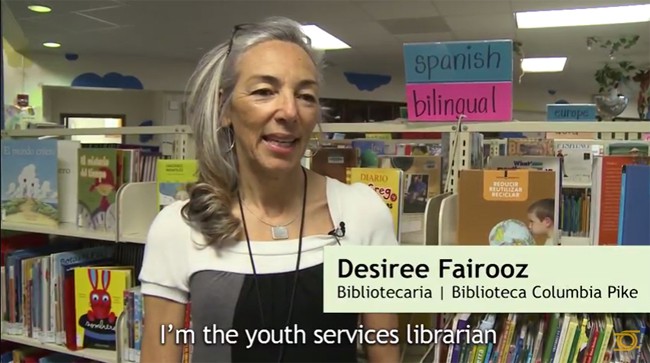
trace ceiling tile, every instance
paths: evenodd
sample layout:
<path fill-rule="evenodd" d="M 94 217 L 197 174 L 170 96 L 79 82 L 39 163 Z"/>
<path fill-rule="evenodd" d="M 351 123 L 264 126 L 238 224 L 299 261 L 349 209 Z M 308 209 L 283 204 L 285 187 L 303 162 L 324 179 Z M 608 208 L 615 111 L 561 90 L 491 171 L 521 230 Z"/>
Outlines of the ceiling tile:
<path fill-rule="evenodd" d="M 416 43 L 435 42 L 450 41 L 454 40 L 454 35 L 450 32 L 444 32 L 442 33 L 433 33 L 411 34 L 400 34 L 395 36 L 400 42 L 405 43 Z"/>
<path fill-rule="evenodd" d="M 40 5 L 51 7 L 52 11 L 51 13 L 41 14 L 30 11 L 26 6 L 32 4 L 26 1 L 10 1 L 7 2 L 13 14 L 18 19 L 31 18 L 46 18 L 78 11 L 82 11 L 91 9 L 121 6 L 122 5 L 118 1 L 106 0 L 67 0 L 63 1 L 49 0 L 43 0 L 36 2 Z"/>
<path fill-rule="evenodd" d="M 433 2 L 441 15 L 445 16 L 449 15 L 453 16 L 457 16 L 475 14 L 481 14 L 485 15 L 492 14 L 508 14 L 512 13 L 511 7 L 509 1 L 505 0 L 434 0 Z"/>
<path fill-rule="evenodd" d="M 395 37 L 385 28 L 375 21 L 359 21 L 357 22 L 340 22 L 329 26 L 326 30 L 341 39 L 354 48 L 361 47 L 384 46 L 391 44 L 395 41 Z"/>
<path fill-rule="evenodd" d="M 440 17 L 428 17 L 424 18 L 391 19 L 379 20 L 378 22 L 392 34 L 410 34 L 431 33 L 448 32 L 449 28 L 444 19 Z"/>
<path fill-rule="evenodd" d="M 425 17 L 431 17 L 439 15 L 436 9 L 430 1 L 426 0 L 412 0 L 405 4 L 405 1 L 395 1 L 391 0 L 385 1 L 360 1 L 354 2 L 362 8 L 372 17 L 379 20 L 388 19 L 410 18 Z"/>
<path fill-rule="evenodd" d="M 447 16 L 446 20 L 449 27 L 455 36 L 457 40 L 495 39 L 513 39 L 515 35 L 515 23 L 513 17 L 509 15 L 493 15 L 489 16 L 483 15 L 464 15 L 462 16 Z"/>
<path fill-rule="evenodd" d="M 47 18 L 31 18 L 23 20 L 25 34 L 31 34 L 38 37 L 46 37 L 65 34 L 79 34 L 100 29 L 115 28 L 116 25 L 101 21 L 98 21 L 87 17 L 72 13 L 57 15 Z"/>

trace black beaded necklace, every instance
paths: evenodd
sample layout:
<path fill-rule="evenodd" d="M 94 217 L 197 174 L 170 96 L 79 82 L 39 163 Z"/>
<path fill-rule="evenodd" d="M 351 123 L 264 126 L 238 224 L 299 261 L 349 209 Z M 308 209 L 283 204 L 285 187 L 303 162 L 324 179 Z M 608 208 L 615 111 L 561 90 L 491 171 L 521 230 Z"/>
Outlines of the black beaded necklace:
<path fill-rule="evenodd" d="M 292 289 L 286 326 L 289 326 L 292 318 L 296 290 L 298 279 L 302 248 L 302 243 L 305 220 L 305 216 L 307 193 L 307 174 L 305 169 L 303 166 L 302 170 L 304 178 L 304 185 L 302 206 L 300 230 L 299 235 L 298 251 L 294 276 L 294 281 Z M 246 224 L 240 193 L 238 191 L 238 198 L 242 222 L 247 244 L 250 259 L 253 272 L 262 326 L 266 328 L 266 322 L 264 314 L 261 295 L 255 262 L 253 256 L 251 244 Z M 286 344 L 281 344 L 280 353 L 278 359 L 278 363 L 283 360 Z"/>

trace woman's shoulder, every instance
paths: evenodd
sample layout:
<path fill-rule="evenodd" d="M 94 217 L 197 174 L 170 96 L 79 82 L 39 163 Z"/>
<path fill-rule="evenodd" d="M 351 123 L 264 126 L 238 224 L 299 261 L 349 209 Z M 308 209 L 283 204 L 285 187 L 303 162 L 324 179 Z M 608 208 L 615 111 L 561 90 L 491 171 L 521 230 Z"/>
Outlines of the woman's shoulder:
<path fill-rule="evenodd" d="M 397 244 L 395 235 L 393 218 L 390 210 L 383 198 L 372 188 L 366 184 L 360 183 L 347 184 L 335 179 L 328 178 L 330 189 L 334 195 L 331 199 L 336 201 L 336 205 L 334 209 L 337 213 L 341 221 L 345 222 L 346 228 L 349 234 L 354 237 L 354 242 L 363 245 L 393 245 Z"/>
<path fill-rule="evenodd" d="M 178 235 L 182 233 L 188 233 L 191 229 L 183 217 L 182 212 L 183 207 L 188 201 L 176 201 L 162 208 L 155 217 L 150 227 L 149 234 L 150 236 L 155 235 L 165 236 L 174 235 Z"/>
<path fill-rule="evenodd" d="M 390 210 L 381 196 L 372 188 L 366 184 L 362 183 L 357 183 L 347 184 L 335 179 L 328 178 L 328 182 L 339 205 L 339 210 L 350 216 L 362 216 L 369 222 L 378 218 L 380 222 L 390 216 Z"/>
<path fill-rule="evenodd" d="M 355 203 L 376 203 L 383 204 L 381 198 L 376 191 L 366 184 L 359 182 L 347 184 L 335 179 L 328 177 L 328 181 L 337 195 L 337 196 L 349 202 L 349 204 Z"/>

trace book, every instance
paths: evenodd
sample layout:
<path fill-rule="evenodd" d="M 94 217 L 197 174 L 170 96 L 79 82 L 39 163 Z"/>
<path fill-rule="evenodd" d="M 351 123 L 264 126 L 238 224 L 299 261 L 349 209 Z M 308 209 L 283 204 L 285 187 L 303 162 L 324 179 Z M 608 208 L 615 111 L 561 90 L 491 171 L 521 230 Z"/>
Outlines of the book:
<path fill-rule="evenodd" d="M 507 141 L 508 148 L 507 155 L 512 156 L 520 156 L 525 155 L 534 156 L 532 155 L 541 156 L 555 156 L 554 145 L 554 141 L 551 139 L 518 138 L 509 138 Z"/>
<path fill-rule="evenodd" d="M 77 153 L 81 146 L 80 141 L 64 140 L 58 140 L 58 195 L 60 204 L 59 209 L 60 216 L 59 221 L 62 223 L 69 223 L 76 224 L 77 220 L 77 206 L 78 174 L 78 168 Z"/>
<path fill-rule="evenodd" d="M 563 198 L 562 187 L 562 181 L 563 171 L 562 162 L 560 158 L 552 156 L 495 156 L 489 158 L 485 168 L 489 170 L 492 169 L 500 170 L 513 169 L 531 169 L 545 171 L 550 171 L 555 173 L 555 195 L 553 206 L 554 212 L 553 227 L 555 232 L 554 245 L 559 242 L 557 238 L 567 223 L 564 220 L 564 210 L 562 207 Z"/>
<path fill-rule="evenodd" d="M 458 214 L 457 243 L 461 245 L 552 245 L 557 239 L 557 218 L 554 207 L 558 204 L 557 183 L 556 172 L 527 169 L 505 170 L 460 170 L 458 182 Z"/>
<path fill-rule="evenodd" d="M 1 140 L 1 146 L 2 152 L 0 161 L 1 165 L 1 218 L 3 223 L 8 222 L 13 223 L 39 225 L 53 227 L 58 225 L 59 221 L 58 172 L 58 151 L 57 140 Z"/>
<path fill-rule="evenodd" d="M 123 292 L 132 286 L 132 271 L 127 268 L 116 267 L 79 267 L 74 270 L 74 277 L 76 300 L 77 339 L 76 345 L 80 348 L 90 348 L 112 350 L 116 350 L 116 334 L 115 330 L 117 319 L 124 309 Z"/>
<path fill-rule="evenodd" d="M 593 157 L 596 153 L 593 146 L 587 143 L 583 143 L 578 141 L 562 140 L 555 140 L 554 145 L 556 155 L 562 161 L 563 179 L 563 185 L 582 184 L 587 185 L 591 183 L 592 165 Z"/>
<path fill-rule="evenodd" d="M 426 156 L 388 156 L 380 157 L 380 166 L 383 168 L 395 168 L 403 171 L 404 181 L 403 213 L 424 213 L 427 201 L 431 198 L 441 193 L 442 185 L 442 161 L 440 156 Z"/>
<path fill-rule="evenodd" d="M 356 167 L 347 169 L 346 184 L 362 183 L 367 185 L 373 189 L 382 199 L 386 204 L 390 210 L 393 218 L 394 228 L 398 241 L 400 238 L 400 222 L 403 209 L 403 170 L 394 168 L 371 168 Z"/>
<path fill-rule="evenodd" d="M 197 181 L 198 177 L 198 164 L 197 160 L 189 159 L 185 160 L 163 159 L 157 159 L 156 172 L 157 203 L 158 209 L 161 210 L 166 206 L 171 204 L 176 201 L 189 199 L 188 186 Z"/>
<path fill-rule="evenodd" d="M 104 230 L 111 231 L 115 230 L 117 221 L 116 204 L 116 193 L 121 183 L 118 173 L 118 154 L 116 149 L 108 148 L 80 148 L 78 152 L 78 207 L 77 216 L 78 226 L 92 230 Z"/>
<path fill-rule="evenodd" d="M 618 245 L 643 245 L 650 246 L 650 165 L 631 164 L 633 165 L 623 165 L 622 175 L 620 203 L 620 210 L 617 241 Z"/>

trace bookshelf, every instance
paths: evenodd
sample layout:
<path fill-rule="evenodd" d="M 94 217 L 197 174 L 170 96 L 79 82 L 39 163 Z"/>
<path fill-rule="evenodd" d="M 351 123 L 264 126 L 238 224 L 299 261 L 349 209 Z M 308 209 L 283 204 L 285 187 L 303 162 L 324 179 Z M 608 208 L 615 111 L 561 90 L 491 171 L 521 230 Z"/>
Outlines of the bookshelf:
<path fill-rule="evenodd" d="M 157 213 L 156 198 L 156 182 L 135 182 L 121 185 L 116 194 L 117 216 L 117 228 L 113 231 L 98 231 L 79 227 L 74 223 L 60 223 L 54 227 L 48 227 L 32 225 L 11 223 L 2 223 L 1 228 L 8 231 L 27 232 L 121 243 L 144 244 L 149 225 Z M 170 135 L 173 140 L 169 157 L 176 159 L 183 159 L 192 158 L 194 154 L 190 129 L 184 125 L 172 126 L 134 127 L 85 129 L 72 129 L 52 128 L 17 130 L 4 130 L 1 134 L 3 139 L 8 138 L 55 138 L 66 139 L 73 135 L 138 135 L 142 134 L 161 135 Z M 1 340 L 89 359 L 100 362 L 113 363 L 123 362 L 121 353 L 124 334 L 119 333 L 126 331 L 126 325 L 118 322 L 117 330 L 118 342 L 116 351 L 92 349 L 69 350 L 66 346 L 50 343 L 44 343 L 37 339 L 21 335 L 7 334 L 4 330 L 4 321 Z"/>
<path fill-rule="evenodd" d="M 408 132 L 425 133 L 434 132 L 449 133 L 453 135 L 450 139 L 450 150 L 455 150 L 449 164 L 451 171 L 451 193 L 455 191 L 455 183 L 459 171 L 470 167 L 472 151 L 472 132 L 589 132 L 639 134 L 650 131 L 650 122 L 527 122 L 449 123 L 412 122 L 402 119 L 369 123 L 322 123 L 322 133 L 377 133 Z M 3 223 L 2 229 L 7 230 L 86 238 L 121 243 L 144 244 L 149 225 L 158 212 L 155 201 L 157 196 L 154 181 L 123 184 L 117 192 L 117 228 L 115 232 L 99 232 L 80 228 L 71 223 L 65 223 L 53 228 Z M 2 138 L 38 138 L 49 137 L 64 138 L 74 135 L 137 135 L 141 134 L 170 135 L 174 138 L 170 157 L 177 159 L 186 159 L 194 157 L 191 131 L 187 125 L 171 126 L 133 127 L 88 129 L 64 129 L 56 128 L 1 131 Z M 104 362 L 126 363 L 121 353 L 125 348 L 126 324 L 121 314 L 117 328 L 117 351 L 100 351 L 89 349 L 70 351 L 64 346 L 42 343 L 38 340 L 22 336 L 2 334 L 2 341 L 9 341 Z M 440 228 L 439 241 L 455 240 L 457 221 L 455 216 L 458 208 L 457 195 L 451 195 L 444 200 L 437 216 Z M 568 245 L 583 245 L 589 243 L 589 239 L 581 237 L 562 238 L 562 243 Z M 405 142 L 423 143 L 431 141 L 423 139 L 404 139 Z M 585 140 L 592 143 L 620 142 L 620 140 Z M 498 141 L 493 141 L 496 145 L 498 152 Z M 590 187 L 586 185 L 577 187 Z"/>
<path fill-rule="evenodd" d="M 4 334 L 1 335 L 1 340 L 39 348 L 50 351 L 63 353 L 104 363 L 115 363 L 120 361 L 116 359 L 114 351 L 91 349 L 84 349 L 73 351 L 69 350 L 64 346 L 55 344 L 43 343 L 36 339 L 23 336 Z"/>

